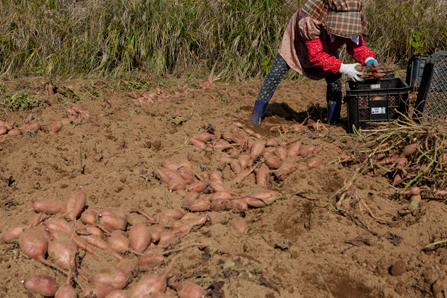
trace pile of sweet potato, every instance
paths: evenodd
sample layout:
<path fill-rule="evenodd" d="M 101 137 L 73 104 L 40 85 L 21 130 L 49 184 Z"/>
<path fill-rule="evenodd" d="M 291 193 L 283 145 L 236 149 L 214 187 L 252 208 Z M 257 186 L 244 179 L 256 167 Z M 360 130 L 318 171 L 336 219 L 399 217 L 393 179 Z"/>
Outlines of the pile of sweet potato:
<path fill-rule="evenodd" d="M 205 296 L 205 291 L 199 285 L 186 281 L 168 283 L 167 276 L 181 254 L 177 254 L 182 250 L 192 246 L 203 248 L 211 245 L 210 240 L 192 244 L 176 249 L 168 249 L 174 244 L 179 243 L 180 239 L 194 227 L 198 228 L 210 220 L 207 215 L 190 213 L 172 209 L 156 215 L 157 218 L 146 214 L 141 210 L 131 210 L 124 212 L 117 208 L 87 207 L 87 196 L 83 190 L 78 189 L 64 203 L 47 200 L 37 200 L 31 203 L 35 213 L 26 223 L 9 228 L 2 236 L 2 240 L 6 243 L 18 242 L 23 254 L 46 265 L 54 268 L 67 275 L 67 282 L 63 285 L 58 285 L 53 277 L 45 275 L 35 275 L 23 281 L 26 289 L 44 296 L 67 297 L 87 297 L 144 297 L 156 297 L 157 292 L 162 297 L 181 297 L 190 298 Z M 78 261 L 77 255 L 80 249 L 91 254 L 103 263 L 103 268 L 97 272 L 84 272 Z M 177 253 L 168 266 L 161 274 L 151 273 L 166 262 L 165 256 L 173 253 Z M 106 261 L 107 254 L 119 260 L 117 266 L 112 266 Z M 132 213 L 138 213 L 144 216 L 145 220 L 136 222 Z M 72 278 L 76 283 L 76 290 L 72 284 Z"/>

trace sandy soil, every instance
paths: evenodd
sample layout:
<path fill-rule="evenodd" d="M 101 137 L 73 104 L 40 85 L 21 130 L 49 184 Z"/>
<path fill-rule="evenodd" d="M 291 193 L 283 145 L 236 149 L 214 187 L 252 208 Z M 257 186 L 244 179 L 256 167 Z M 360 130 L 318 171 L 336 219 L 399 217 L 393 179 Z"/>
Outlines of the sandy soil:
<path fill-rule="evenodd" d="M 180 244 L 197 242 L 207 238 L 212 240 L 212 246 L 205 249 L 193 247 L 166 257 L 168 265 L 174 255 L 180 255 L 168 277 L 174 281 L 191 281 L 205 288 L 211 297 L 389 297 L 443 297 L 442 283 L 435 267 L 446 280 L 447 252 L 445 247 L 424 251 L 425 245 L 447 238 L 445 204 L 441 201 L 422 199 L 421 207 L 400 218 L 397 211 L 409 208 L 408 197 L 393 198 L 380 195 L 380 191 L 387 191 L 382 182 L 389 178 L 370 173 L 358 179 L 351 193 L 353 198 L 348 202 L 349 212 L 336 212 L 329 202 L 335 203 L 334 193 L 341 188 L 358 166 L 338 163 L 337 159 L 353 142 L 346 136 L 346 123 L 321 131 L 308 130 L 279 135 L 280 126 L 302 122 L 308 115 L 314 120 L 324 119 L 325 82 L 287 82 L 278 88 L 264 121 L 259 128 L 246 123 L 261 82 L 230 85 L 221 83 L 144 88 L 139 89 L 129 81 L 112 82 L 99 80 L 71 81 L 57 84 L 68 91 L 52 89 L 56 94 L 48 95 L 48 86 L 33 78 L 3 83 L 13 90 L 28 92 L 28 97 L 36 96 L 45 104 L 30 111 L 0 115 L 1 120 L 12 120 L 21 126 L 31 111 L 36 120 L 51 124 L 68 115 L 65 109 L 73 107 L 89 111 L 92 116 L 66 123 L 56 135 L 41 131 L 15 137 L 0 144 L 0 232 L 4 233 L 10 227 L 27 222 L 34 213 L 31 202 L 35 200 L 65 201 L 79 187 L 86 193 L 88 206 L 113 207 L 125 212 L 137 208 L 155 217 L 169 209 L 182 209 L 183 196 L 177 191 L 170 192 L 167 184 L 150 176 L 154 165 L 162 165 L 164 158 L 177 163 L 184 158 L 190 161 L 196 173 L 221 171 L 226 182 L 236 176 L 227 164 L 216 161 L 221 152 L 209 149 L 203 150 L 188 143 L 191 136 L 213 128 L 216 134 L 234 128 L 233 121 L 238 121 L 261 135 L 263 139 L 301 140 L 304 145 L 319 145 L 324 148 L 318 156 L 323 160 L 323 166 L 305 171 L 295 171 L 281 182 L 272 176 L 267 187 L 258 185 L 250 178 L 231 186 L 232 191 L 243 196 L 259 190 L 272 189 L 285 196 L 264 208 L 250 208 L 246 211 L 222 211 L 230 218 L 243 217 L 250 228 L 243 234 L 228 225 L 205 223 L 180 236 Z M 17 243 L 2 244 L 0 255 L 0 297 L 42 297 L 26 290 L 21 282 L 33 274 L 46 274 L 54 277 L 59 285 L 65 282 L 65 275 L 23 255 Z M 106 259 L 102 261 L 81 252 L 78 266 L 88 277 L 102 268 L 113 267 L 119 262 L 109 253 L 95 249 Z M 132 212 L 134 221 L 145 221 L 143 216 Z M 374 215 L 382 220 L 373 219 L 363 203 L 367 205 Z M 129 286 L 146 274 L 141 272 Z M 153 272 L 162 272 L 162 266 L 153 268 Z M 256 140 L 240 130 L 247 139 Z M 156 102 L 147 103 L 147 98 Z"/>

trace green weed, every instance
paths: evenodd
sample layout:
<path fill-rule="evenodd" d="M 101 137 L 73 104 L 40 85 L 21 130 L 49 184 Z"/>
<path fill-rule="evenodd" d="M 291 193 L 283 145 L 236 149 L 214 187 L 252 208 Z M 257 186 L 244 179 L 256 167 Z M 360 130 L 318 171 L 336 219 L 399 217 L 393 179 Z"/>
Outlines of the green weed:
<path fill-rule="evenodd" d="M 11 96 L 3 99 L 0 99 L 0 107 L 3 106 L 5 110 L 16 111 L 21 111 L 28 110 L 38 105 L 39 101 L 35 99 L 28 97 L 28 93 L 21 92 L 17 92 Z"/>

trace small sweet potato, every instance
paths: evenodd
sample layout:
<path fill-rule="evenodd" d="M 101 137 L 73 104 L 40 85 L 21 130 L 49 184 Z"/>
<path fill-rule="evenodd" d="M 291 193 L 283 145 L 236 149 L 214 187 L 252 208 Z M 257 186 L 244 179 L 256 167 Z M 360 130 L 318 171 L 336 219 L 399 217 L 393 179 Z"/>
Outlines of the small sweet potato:
<path fill-rule="evenodd" d="M 25 288 L 30 291 L 47 297 L 53 297 L 56 293 L 58 289 L 58 286 L 55 280 L 51 277 L 47 275 L 35 275 L 21 282 L 23 283 Z"/>
<path fill-rule="evenodd" d="M 207 214 L 208 219 L 211 223 L 212 225 L 217 224 L 222 224 L 224 225 L 228 223 L 229 217 L 226 213 L 216 212 L 211 212 Z"/>
<path fill-rule="evenodd" d="M 145 224 L 141 223 L 134 225 L 130 231 L 129 230 L 129 235 L 130 245 L 132 249 L 138 252 L 142 252 L 147 249 L 151 242 L 151 236 L 150 232 L 148 228 Z"/>
<path fill-rule="evenodd" d="M 74 220 L 81 214 L 84 209 L 86 202 L 87 197 L 84 191 L 80 189 L 76 191 L 67 199 L 67 200 L 64 205 L 62 211 L 62 213 L 66 218 L 70 220 Z"/>
<path fill-rule="evenodd" d="M 40 213 L 44 213 L 48 215 L 54 215 L 60 212 L 61 211 L 63 206 L 61 202 L 52 201 L 48 200 L 37 200 L 32 203 L 35 212 Z"/>
<path fill-rule="evenodd" d="M 30 226 L 28 225 L 22 224 L 20 225 L 14 226 L 10 228 L 3 234 L 2 239 L 5 243 L 8 243 L 19 238 L 19 235 L 24 231 L 30 228 Z"/>
<path fill-rule="evenodd" d="M 233 228 L 240 233 L 244 233 L 247 231 L 248 227 L 248 226 L 245 220 L 241 217 L 236 217 L 231 220 L 230 223 Z"/>
<path fill-rule="evenodd" d="M 154 253 L 146 253 L 148 254 L 141 255 L 138 259 L 138 264 L 140 271 L 149 271 L 153 269 L 154 267 L 158 267 L 163 264 L 165 260 L 163 255 L 162 254 Z"/>
<path fill-rule="evenodd" d="M 126 287 L 128 282 L 128 279 L 125 273 L 121 270 L 117 268 L 103 268 L 98 272 L 92 276 L 91 276 L 89 281 L 92 283 L 105 283 L 109 284 L 113 286 L 115 290 L 120 289 L 122 289 Z"/>
<path fill-rule="evenodd" d="M 316 168 L 322 165 L 323 161 L 322 162 L 321 158 L 317 157 L 314 157 L 309 160 L 308 165 L 311 168 Z"/>

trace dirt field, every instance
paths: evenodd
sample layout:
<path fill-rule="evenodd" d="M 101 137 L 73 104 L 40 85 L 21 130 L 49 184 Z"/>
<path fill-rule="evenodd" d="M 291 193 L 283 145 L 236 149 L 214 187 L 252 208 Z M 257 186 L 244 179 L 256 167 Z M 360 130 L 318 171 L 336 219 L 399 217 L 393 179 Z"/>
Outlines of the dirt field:
<path fill-rule="evenodd" d="M 171 281 L 190 281 L 202 286 L 210 297 L 353 297 L 443 297 L 443 287 L 436 266 L 445 282 L 447 266 L 447 249 L 441 246 L 427 251 L 422 250 L 427 244 L 447 238 L 447 208 L 442 200 L 423 200 L 418 209 L 401 218 L 398 211 L 407 209 L 410 203 L 406 197 L 385 197 L 380 191 L 389 191 L 382 182 L 388 182 L 388 178 L 370 173 L 357 180 L 352 195 L 347 212 L 337 212 L 329 202 L 335 203 L 334 193 L 342 187 L 358 166 L 341 164 L 336 160 L 353 143 L 346 135 L 346 120 L 342 125 L 319 131 L 310 130 L 280 134 L 279 126 L 300 123 L 309 115 L 315 122 L 324 112 L 326 87 L 324 81 L 312 82 L 297 81 L 284 84 L 278 88 L 262 125 L 256 128 L 243 120 L 249 118 L 261 81 L 232 85 L 219 83 L 138 89 L 131 83 L 94 80 L 64 82 L 53 88 L 54 94 L 48 96 L 48 86 L 38 80 L 28 79 L 3 83 L 13 90 L 28 92 L 29 97 L 37 96 L 45 104 L 30 111 L 0 115 L 0 120 L 15 121 L 19 127 L 31 112 L 36 120 L 49 124 L 68 116 L 66 109 L 73 107 L 88 111 L 92 116 L 66 123 L 56 135 L 41 131 L 11 138 L 0 144 L 0 232 L 4 233 L 9 227 L 24 223 L 34 214 L 31 201 L 38 200 L 66 201 L 80 186 L 87 195 L 87 206 L 119 208 L 123 213 L 137 208 L 156 218 L 170 208 L 181 210 L 184 197 L 180 191 L 170 192 L 167 184 L 151 176 L 153 165 L 162 165 L 164 157 L 178 164 L 183 158 L 190 161 L 196 173 L 220 171 L 231 192 L 244 196 L 259 190 L 272 189 L 284 196 L 270 205 L 245 211 L 221 211 L 230 218 L 243 217 L 249 227 L 244 234 L 227 225 L 208 223 L 194 227 L 175 244 L 187 244 L 211 238 L 213 244 L 205 249 L 192 247 L 165 257 L 168 265 L 175 254 L 180 256 L 169 275 Z M 251 179 L 229 186 L 229 182 L 235 175 L 228 164 L 217 161 L 221 153 L 208 148 L 204 150 L 190 144 L 190 136 L 214 129 L 215 134 L 232 129 L 234 120 L 260 134 L 263 139 L 301 140 L 303 145 L 317 145 L 323 148 L 319 155 L 324 165 L 307 171 L 297 170 L 281 181 L 271 176 L 267 187 L 258 185 Z M 34 274 L 46 274 L 54 277 L 61 286 L 65 281 L 65 275 L 23 255 L 17 243 L 2 244 L 0 258 L 0 297 L 42 297 L 26 290 L 20 282 Z M 95 249 L 106 260 L 102 261 L 80 252 L 78 268 L 89 277 L 102 268 L 115 267 L 119 261 L 109 253 Z M 146 221 L 143 216 L 132 212 L 133 221 Z M 141 272 L 128 287 L 147 274 Z M 311 157 L 306 155 L 301 161 L 305 165 Z M 152 272 L 162 272 L 162 266 L 153 268 Z M 246 139 L 257 140 L 240 130 Z M 378 219 L 373 219 L 365 204 Z M 81 280 L 83 287 L 90 286 Z"/>

